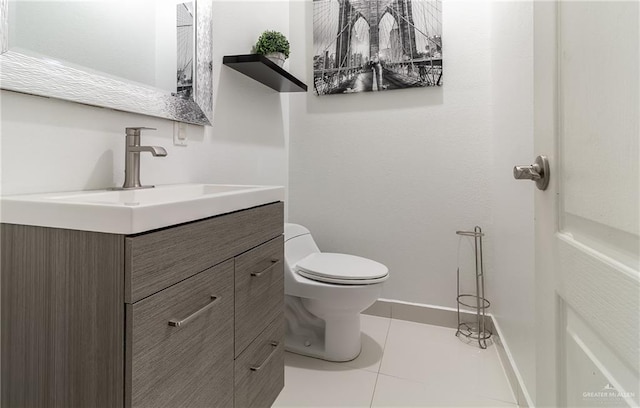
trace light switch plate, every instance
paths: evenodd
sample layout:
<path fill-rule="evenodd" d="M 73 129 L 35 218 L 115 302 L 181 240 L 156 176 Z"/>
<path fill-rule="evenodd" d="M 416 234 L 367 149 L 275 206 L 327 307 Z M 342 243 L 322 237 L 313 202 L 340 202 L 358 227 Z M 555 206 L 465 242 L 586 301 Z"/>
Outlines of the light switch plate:
<path fill-rule="evenodd" d="M 188 127 L 187 123 L 178 122 L 174 122 L 174 134 L 173 141 L 175 146 L 186 146 L 188 141 L 187 131 Z"/>

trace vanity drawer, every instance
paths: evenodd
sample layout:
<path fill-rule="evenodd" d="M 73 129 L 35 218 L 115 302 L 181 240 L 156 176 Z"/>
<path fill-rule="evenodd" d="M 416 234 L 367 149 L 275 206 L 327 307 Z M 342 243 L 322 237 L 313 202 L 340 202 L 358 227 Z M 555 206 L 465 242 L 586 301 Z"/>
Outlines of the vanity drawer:
<path fill-rule="evenodd" d="M 284 386 L 284 337 L 285 333 L 284 316 L 280 315 L 263 331 L 235 361 L 235 407 L 241 408 L 256 407 L 270 407 L 277 397 Z"/>
<path fill-rule="evenodd" d="M 235 258 L 235 353 L 236 357 L 265 329 L 270 322 L 284 313 L 284 240 L 282 235 Z"/>
<path fill-rule="evenodd" d="M 233 379 L 228 375 L 233 369 L 234 334 L 233 329 L 233 275 L 234 269 L 233 260 L 229 260 L 136 303 L 126 305 L 126 349 L 125 407 L 179 407 L 231 406 L 233 399 Z"/>
<path fill-rule="evenodd" d="M 258 245 L 283 233 L 283 202 L 278 202 L 182 225 L 175 227 L 125 238 L 125 303 L 133 303 L 234 256 Z"/>

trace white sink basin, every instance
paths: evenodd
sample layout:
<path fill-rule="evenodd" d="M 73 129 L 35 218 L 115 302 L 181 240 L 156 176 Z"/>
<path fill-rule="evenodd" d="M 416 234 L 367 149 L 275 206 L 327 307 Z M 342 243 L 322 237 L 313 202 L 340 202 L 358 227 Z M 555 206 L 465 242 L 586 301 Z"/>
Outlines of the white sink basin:
<path fill-rule="evenodd" d="M 0 198 L 1 207 L 0 219 L 3 223 L 20 224 L 120 234 L 133 234 L 248 208 L 260 205 L 284 200 L 284 188 L 279 186 L 259 186 L 196 184 L 157 186 L 151 189 L 119 191 L 102 190 L 6 196 Z"/>

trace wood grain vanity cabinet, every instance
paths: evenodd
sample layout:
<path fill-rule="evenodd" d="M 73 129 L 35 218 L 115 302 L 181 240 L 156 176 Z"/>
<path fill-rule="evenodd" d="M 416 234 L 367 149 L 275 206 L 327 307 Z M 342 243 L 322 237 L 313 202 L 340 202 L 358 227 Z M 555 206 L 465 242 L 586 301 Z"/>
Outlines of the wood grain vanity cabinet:
<path fill-rule="evenodd" d="M 284 386 L 283 245 L 283 204 L 278 202 L 171 227 L 130 236 L 10 224 L 1 225 L 1 318 L 1 407 L 269 407 Z"/>

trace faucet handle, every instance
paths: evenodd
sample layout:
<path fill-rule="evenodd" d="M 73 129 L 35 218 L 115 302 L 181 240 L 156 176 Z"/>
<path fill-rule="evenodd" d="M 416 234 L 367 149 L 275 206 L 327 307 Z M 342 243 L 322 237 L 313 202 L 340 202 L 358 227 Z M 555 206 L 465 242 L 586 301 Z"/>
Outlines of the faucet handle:
<path fill-rule="evenodd" d="M 140 136 L 141 132 L 141 130 L 157 130 L 156 128 L 144 127 L 126 127 L 126 135 L 129 136 Z"/>

